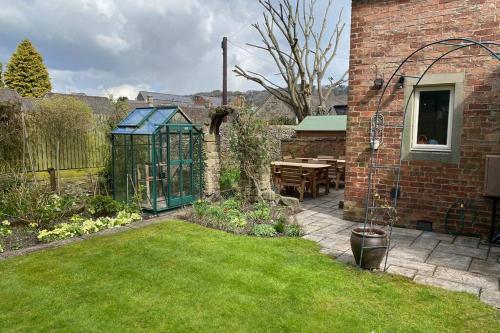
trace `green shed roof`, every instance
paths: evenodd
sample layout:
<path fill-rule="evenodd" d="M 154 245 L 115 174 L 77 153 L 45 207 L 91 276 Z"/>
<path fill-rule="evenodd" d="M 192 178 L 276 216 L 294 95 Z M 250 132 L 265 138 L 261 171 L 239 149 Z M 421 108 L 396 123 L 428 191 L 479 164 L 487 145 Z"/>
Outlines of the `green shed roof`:
<path fill-rule="evenodd" d="M 347 117 L 346 115 L 327 115 L 325 116 L 308 116 L 296 127 L 296 131 L 346 131 Z"/>

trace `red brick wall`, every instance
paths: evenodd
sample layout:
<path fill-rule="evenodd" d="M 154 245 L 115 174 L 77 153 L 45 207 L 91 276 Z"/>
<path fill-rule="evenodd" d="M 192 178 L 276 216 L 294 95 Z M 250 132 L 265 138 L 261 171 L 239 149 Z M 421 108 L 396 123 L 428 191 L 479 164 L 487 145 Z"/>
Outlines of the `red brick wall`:
<path fill-rule="evenodd" d="M 360 220 L 364 217 L 364 203 L 366 194 L 369 156 L 369 121 L 375 110 L 381 91 L 372 88 L 377 66 L 380 77 L 383 73 L 386 82 L 399 63 L 414 50 L 430 42 L 445 38 L 466 37 L 481 41 L 500 41 L 500 0 L 470 0 L 458 1 L 442 0 L 382 1 L 352 0 L 351 46 L 349 78 L 349 106 L 346 150 L 347 160 L 344 216 L 349 219 Z M 467 198 L 472 200 L 478 212 L 478 221 L 472 228 L 469 224 L 464 232 L 487 235 L 489 230 L 491 202 L 482 197 L 485 154 L 500 154 L 500 63 L 477 48 L 467 48 L 462 51 L 456 51 L 432 68 L 428 74 L 465 72 L 462 130 L 460 142 L 460 159 L 458 164 L 424 161 L 404 161 L 401 176 L 402 197 L 399 202 L 400 224 L 413 228 L 418 220 L 432 221 L 434 229 L 443 232 L 446 210 L 459 198 Z M 383 113 L 386 122 L 402 123 L 404 89 L 398 90 L 391 84 L 383 102 Z M 397 163 L 399 151 L 399 141 L 397 131 L 385 130 L 384 144 L 378 152 L 385 163 Z M 419 61 L 406 64 L 402 72 L 407 75 L 420 75 L 430 62 L 429 59 L 441 54 L 448 47 L 438 46 L 420 55 Z M 377 177 L 377 186 L 382 195 L 387 197 L 394 180 L 392 172 L 384 172 Z"/>
<path fill-rule="evenodd" d="M 345 136 L 339 136 L 337 137 L 330 137 L 316 138 L 312 137 L 285 139 L 281 141 L 281 146 L 282 156 L 290 155 L 294 157 L 316 157 L 319 155 L 324 155 L 333 156 L 338 159 L 341 156 L 345 156 L 346 146 Z"/>

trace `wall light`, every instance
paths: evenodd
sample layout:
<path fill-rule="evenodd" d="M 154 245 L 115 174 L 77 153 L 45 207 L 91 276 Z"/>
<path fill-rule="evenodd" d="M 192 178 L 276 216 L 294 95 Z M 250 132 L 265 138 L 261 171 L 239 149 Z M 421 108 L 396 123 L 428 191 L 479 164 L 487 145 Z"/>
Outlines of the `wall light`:
<path fill-rule="evenodd" d="M 378 90 L 381 89 L 384 83 L 384 80 L 381 78 L 376 78 L 373 82 L 373 87 Z"/>
<path fill-rule="evenodd" d="M 404 76 L 400 76 L 400 77 L 396 85 L 397 90 L 398 89 L 402 89 L 404 86 L 405 78 Z"/>

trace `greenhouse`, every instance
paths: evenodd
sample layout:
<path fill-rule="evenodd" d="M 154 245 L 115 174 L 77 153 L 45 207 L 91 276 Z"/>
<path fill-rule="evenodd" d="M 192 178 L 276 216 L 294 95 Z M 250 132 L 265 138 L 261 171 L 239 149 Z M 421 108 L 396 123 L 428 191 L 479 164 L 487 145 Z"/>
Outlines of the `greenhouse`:
<path fill-rule="evenodd" d="M 202 134 L 201 127 L 192 123 L 179 107 L 175 106 L 136 108 L 125 117 L 112 132 L 112 163 L 113 195 L 116 200 L 130 203 L 137 200 L 144 210 L 156 213 L 176 207 L 191 203 L 201 196 L 203 183 Z"/>

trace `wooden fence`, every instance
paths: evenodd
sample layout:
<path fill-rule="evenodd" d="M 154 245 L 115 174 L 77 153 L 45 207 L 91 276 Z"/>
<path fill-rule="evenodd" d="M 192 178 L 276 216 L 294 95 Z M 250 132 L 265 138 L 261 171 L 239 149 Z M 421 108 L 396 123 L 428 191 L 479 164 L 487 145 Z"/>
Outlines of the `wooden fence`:
<path fill-rule="evenodd" d="M 62 170 L 79 169 L 101 167 L 105 165 L 107 157 L 109 156 L 110 146 L 108 142 L 107 134 L 103 131 L 98 129 L 94 129 L 81 136 L 67 136 L 63 135 L 59 142 L 59 150 L 57 140 L 53 138 L 34 135 L 30 136 L 30 147 L 25 149 L 24 153 L 26 166 L 29 170 L 40 171 L 45 171 L 51 168 Z M 30 159 L 29 152 L 32 154 Z"/>
<path fill-rule="evenodd" d="M 10 168 L 17 169 L 24 169 L 28 171 L 45 171 L 51 168 L 62 170 L 80 169 L 101 167 L 105 166 L 107 160 L 110 156 L 111 149 L 107 131 L 105 126 L 98 124 L 93 128 L 81 135 L 70 134 L 66 135 L 59 135 L 59 141 L 53 136 L 46 136 L 31 130 L 28 136 L 28 144 L 21 144 L 16 154 L 15 160 L 4 160 L 1 155 L 3 154 L 1 146 L 0 148 L 0 160 Z M 22 137 L 22 132 L 18 134 Z"/>

